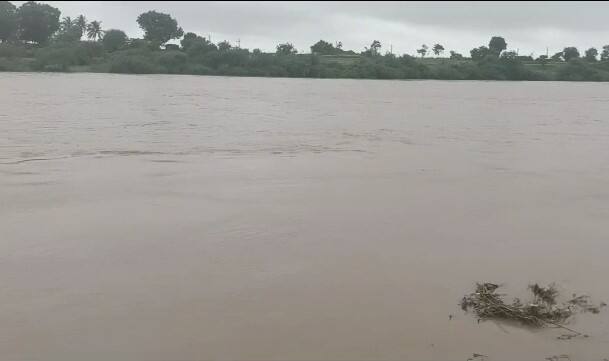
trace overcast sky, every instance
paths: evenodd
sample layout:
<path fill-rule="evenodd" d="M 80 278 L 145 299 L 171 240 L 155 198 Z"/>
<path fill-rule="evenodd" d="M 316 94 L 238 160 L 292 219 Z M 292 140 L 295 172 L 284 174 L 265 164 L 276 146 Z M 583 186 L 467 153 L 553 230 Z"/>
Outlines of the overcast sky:
<path fill-rule="evenodd" d="M 104 29 L 116 28 L 124 30 L 130 37 L 141 37 L 142 33 L 136 23 L 137 16 L 148 9 L 170 13 L 186 32 L 192 31 L 205 36 L 210 33 L 213 42 L 227 40 L 233 43 L 240 39 L 242 48 L 273 50 L 278 42 L 292 42 L 300 52 L 309 52 L 309 46 L 321 38 L 331 42 L 342 41 L 344 49 L 360 51 L 375 39 L 380 40 L 385 51 L 393 45 L 393 52 L 413 54 L 423 44 L 442 43 L 446 49 L 466 53 L 473 47 L 486 44 L 492 35 L 505 36 L 510 50 L 518 50 L 521 55 L 545 54 L 548 47 L 550 55 L 567 46 L 577 46 L 581 51 L 592 46 L 599 48 L 609 43 L 609 2 L 288 2 L 100 2 L 78 2 L 51 1 L 46 2 L 60 9 L 63 16 L 85 15 L 87 19 L 101 21 Z M 18 5 L 24 2 L 14 1 Z"/>

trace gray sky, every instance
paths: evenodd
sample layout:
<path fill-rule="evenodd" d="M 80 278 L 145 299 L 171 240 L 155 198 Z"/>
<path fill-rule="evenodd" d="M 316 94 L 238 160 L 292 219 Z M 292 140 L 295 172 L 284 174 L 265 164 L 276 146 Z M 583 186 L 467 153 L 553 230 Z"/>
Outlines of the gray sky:
<path fill-rule="evenodd" d="M 442 43 L 447 51 L 452 49 L 466 54 L 475 46 L 486 45 L 492 35 L 505 36 L 510 50 L 519 50 L 520 55 L 545 54 L 547 46 L 551 55 L 566 46 L 576 46 L 582 51 L 592 46 L 599 48 L 609 43 L 609 2 L 377 2 L 193 2 L 83 2 L 49 1 L 51 5 L 59 8 L 64 16 L 76 16 L 82 13 L 90 20 L 101 20 L 104 29 L 116 28 L 124 30 L 130 37 L 140 37 L 142 34 L 136 23 L 137 15 L 150 9 L 169 13 L 176 19 L 185 32 L 192 31 L 205 36 L 210 33 L 213 41 L 228 40 L 233 43 L 240 38 L 242 48 L 273 50 L 277 43 L 292 42 L 300 52 L 308 52 L 310 45 L 321 39 L 333 42 L 341 40 L 345 49 L 361 50 L 375 39 L 380 40 L 385 51 L 392 45 L 394 53 L 413 53 L 423 44 Z M 17 6 L 23 1 L 14 1 Z"/>

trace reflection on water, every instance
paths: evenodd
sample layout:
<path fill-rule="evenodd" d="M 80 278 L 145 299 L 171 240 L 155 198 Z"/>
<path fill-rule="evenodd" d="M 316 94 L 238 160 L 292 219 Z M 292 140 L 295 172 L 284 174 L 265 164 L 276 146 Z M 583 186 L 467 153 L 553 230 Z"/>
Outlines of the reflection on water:
<path fill-rule="evenodd" d="M 529 282 L 559 282 L 565 292 L 589 293 L 602 300 L 609 299 L 608 267 L 609 169 L 609 89 L 606 84 L 570 83 L 365 81 L 162 76 L 0 74 L 0 354 L 8 360 L 230 360 L 396 360 L 465 360 L 474 353 L 491 355 L 493 360 L 540 359 L 564 353 L 582 361 L 609 358 L 609 315 L 579 316 L 571 326 L 592 335 L 586 340 L 561 341 L 554 330 L 536 332 L 475 320 L 459 311 L 458 302 L 476 281 L 505 282 L 508 290 L 524 289 Z"/>

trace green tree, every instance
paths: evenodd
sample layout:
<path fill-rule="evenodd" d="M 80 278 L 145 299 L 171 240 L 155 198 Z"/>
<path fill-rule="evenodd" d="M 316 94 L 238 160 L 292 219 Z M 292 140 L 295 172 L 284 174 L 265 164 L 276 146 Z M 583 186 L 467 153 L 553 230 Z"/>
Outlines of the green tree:
<path fill-rule="evenodd" d="M 601 60 L 604 61 L 609 60 L 609 45 L 605 45 L 604 47 L 603 45 L 603 49 L 601 53 Z"/>
<path fill-rule="evenodd" d="M 371 55 L 376 55 L 380 54 L 380 50 L 382 46 L 380 42 L 381 41 L 375 40 L 371 43 L 370 47 Z"/>
<path fill-rule="evenodd" d="M 183 38 L 180 42 L 182 49 L 186 51 L 187 50 L 200 38 L 197 34 L 192 32 L 189 32 L 184 34 Z"/>
<path fill-rule="evenodd" d="M 60 30 L 65 32 L 66 31 L 70 29 L 74 24 L 73 19 L 72 21 L 71 17 L 68 16 L 63 18 L 62 19 L 60 23 Z"/>
<path fill-rule="evenodd" d="M 101 22 L 97 21 L 91 21 L 87 26 L 87 37 L 92 40 L 101 40 L 104 32 L 103 31 L 101 26 Z"/>
<path fill-rule="evenodd" d="M 490 51 L 488 47 L 484 46 L 480 46 L 480 47 L 472 49 L 470 53 L 472 60 L 481 60 L 487 57 L 490 53 Z"/>
<path fill-rule="evenodd" d="M 454 51 L 451 50 L 450 53 L 450 59 L 457 60 L 461 60 L 463 59 L 463 55 Z"/>
<path fill-rule="evenodd" d="M 438 56 L 446 49 L 440 44 L 435 44 L 432 49 L 434 54 L 437 56 Z"/>
<path fill-rule="evenodd" d="M 157 11 L 148 11 L 148 12 L 140 14 L 137 19 L 137 23 L 144 32 L 144 39 L 149 40 L 157 47 L 165 43 L 170 40 L 182 37 L 183 31 L 181 27 L 179 27 L 177 21 L 168 14 L 156 12 Z"/>
<path fill-rule="evenodd" d="M 223 51 L 227 51 L 231 49 L 232 47 L 232 46 L 229 41 L 223 40 L 225 41 L 222 41 L 217 44 L 218 50 Z"/>
<path fill-rule="evenodd" d="M 297 53 L 298 52 L 293 45 L 294 44 L 288 43 L 283 43 L 285 44 L 281 44 L 277 45 L 276 50 L 276 54 L 279 55 L 292 55 Z"/>
<path fill-rule="evenodd" d="M 424 58 L 427 53 L 428 49 L 428 46 L 424 44 L 423 44 L 420 49 L 417 50 L 417 53 L 421 55 L 422 58 Z"/>
<path fill-rule="evenodd" d="M 556 53 L 550 58 L 554 61 L 563 61 L 564 59 L 563 52 L 561 51 Z"/>
<path fill-rule="evenodd" d="M 57 35 L 56 40 L 61 42 L 74 43 L 80 41 L 80 40 L 82 36 L 82 32 L 80 28 L 77 25 L 73 25 L 68 28 L 65 28 L 60 31 Z"/>
<path fill-rule="evenodd" d="M 74 22 L 81 30 L 82 34 L 83 33 L 87 30 L 87 26 L 88 24 L 86 19 L 84 15 L 79 15 Z"/>
<path fill-rule="evenodd" d="M 115 29 L 110 29 L 105 32 L 102 39 L 102 43 L 104 47 L 107 51 L 112 52 L 117 50 L 125 46 L 127 42 L 127 35 L 123 31 Z"/>
<path fill-rule="evenodd" d="M 489 42 L 488 48 L 490 52 L 494 54 L 498 57 L 503 50 L 507 49 L 507 44 L 504 38 L 499 36 L 493 36 Z"/>
<path fill-rule="evenodd" d="M 27 42 L 33 42 L 39 44 L 47 43 L 50 38 L 60 27 L 59 20 L 61 13 L 58 9 L 46 4 L 40 4 L 33 1 L 29 1 L 21 5 L 17 11 L 19 34 L 20 39 Z"/>
<path fill-rule="evenodd" d="M 192 32 L 188 32 L 190 33 L 186 33 L 180 43 L 183 50 L 187 52 L 188 54 L 193 56 L 198 55 L 202 55 L 210 51 L 217 50 L 216 45 L 212 43 L 205 38 L 198 35 Z"/>
<path fill-rule="evenodd" d="M 0 41 L 5 42 L 12 39 L 16 37 L 17 31 L 17 14 L 16 7 L 11 3 L 7 1 L 0 1 Z"/>
<path fill-rule="evenodd" d="M 534 61 L 537 63 L 541 64 L 543 68 L 549 61 L 548 56 L 546 55 L 541 55 Z"/>
<path fill-rule="evenodd" d="M 593 47 L 588 49 L 585 52 L 585 59 L 590 62 L 595 62 L 597 61 L 598 51 L 596 48 Z"/>
<path fill-rule="evenodd" d="M 514 51 L 504 51 L 501 55 L 502 60 L 503 59 L 514 60 L 518 57 L 518 54 Z"/>
<path fill-rule="evenodd" d="M 343 50 L 338 49 L 333 45 L 330 43 L 323 40 L 321 40 L 316 43 L 310 47 L 311 51 L 311 53 L 315 54 L 324 55 L 333 55 Z M 342 47 L 342 44 L 339 45 Z"/>
<path fill-rule="evenodd" d="M 563 49 L 562 55 L 565 61 L 569 61 L 573 59 L 576 59 L 580 57 L 580 54 L 576 47 L 567 47 Z"/>

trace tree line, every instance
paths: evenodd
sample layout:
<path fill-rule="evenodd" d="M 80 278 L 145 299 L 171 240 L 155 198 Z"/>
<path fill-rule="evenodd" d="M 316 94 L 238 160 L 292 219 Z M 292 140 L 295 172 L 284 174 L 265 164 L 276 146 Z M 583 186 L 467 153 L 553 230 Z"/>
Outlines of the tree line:
<path fill-rule="evenodd" d="M 184 32 L 172 15 L 150 10 L 139 15 L 136 20 L 144 35 L 142 39 L 131 39 L 120 29 L 103 29 L 101 21 L 88 21 L 84 14 L 75 18 L 61 17 L 60 10 L 47 4 L 30 1 L 18 7 L 7 1 L 0 1 L 0 70 L 32 71 L 69 71 L 73 70 L 126 73 L 156 73 L 349 78 L 416 79 L 569 80 L 609 81 L 609 45 L 602 46 L 600 53 L 596 48 L 587 49 L 582 56 L 576 47 L 567 47 L 551 56 L 543 55 L 536 58 L 521 55 L 511 50 L 503 36 L 493 36 L 488 44 L 473 48 L 468 57 L 451 50 L 447 57 L 442 57 L 446 50 L 442 44 L 436 43 L 430 46 L 423 44 L 416 51 L 417 56 L 405 54 L 399 56 L 388 50 L 383 53 L 381 41 L 373 40 L 369 46 L 358 52 L 344 49 L 342 43 L 320 40 L 310 46 L 310 53 L 302 54 L 289 42 L 278 44 L 273 53 L 264 53 L 260 49 L 248 50 L 225 40 L 215 43 L 193 32 Z M 432 53 L 438 61 L 427 60 Z M 179 44 L 168 43 L 179 40 Z"/>

